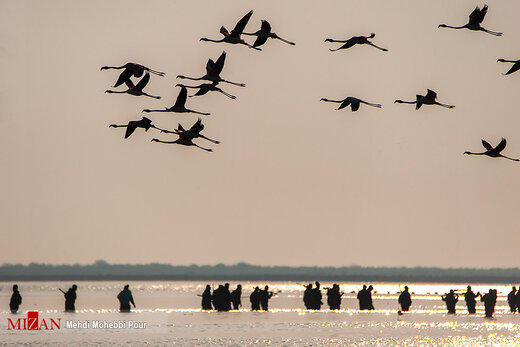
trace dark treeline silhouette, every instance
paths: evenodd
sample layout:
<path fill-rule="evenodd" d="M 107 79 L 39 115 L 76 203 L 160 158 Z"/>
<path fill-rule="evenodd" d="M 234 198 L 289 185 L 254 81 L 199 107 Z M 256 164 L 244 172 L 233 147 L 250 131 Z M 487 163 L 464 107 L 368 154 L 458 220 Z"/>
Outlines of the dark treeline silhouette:
<path fill-rule="evenodd" d="M 464 283 L 514 283 L 520 276 L 520 268 L 494 268 L 484 269 L 462 268 L 406 267 L 363 267 L 359 266 L 339 267 L 300 267 L 278 266 L 259 266 L 242 263 L 231 265 L 218 264 L 214 265 L 198 265 L 178 266 L 157 263 L 132 265 L 128 264 L 110 264 L 104 261 L 98 261 L 89 265 L 58 265 L 31 263 L 27 265 L 17 264 L 5 264 L 0 267 L 0 277 L 5 281 L 39 280 L 43 281 L 54 280 L 231 280 L 288 281 L 360 281 L 369 282 L 382 281 L 398 283 L 409 282 Z"/>

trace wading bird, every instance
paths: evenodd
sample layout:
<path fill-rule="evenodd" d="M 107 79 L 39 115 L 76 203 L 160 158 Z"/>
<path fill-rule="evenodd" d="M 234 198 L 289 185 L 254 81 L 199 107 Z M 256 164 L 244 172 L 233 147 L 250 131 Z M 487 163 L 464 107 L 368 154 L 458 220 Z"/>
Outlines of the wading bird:
<path fill-rule="evenodd" d="M 159 128 L 152 124 L 152 122 L 149 118 L 143 117 L 141 118 L 143 119 L 136 121 L 129 121 L 127 125 L 120 125 L 112 124 L 108 127 L 120 128 L 118 127 L 125 127 L 127 128 L 125 134 L 125 139 L 129 137 L 137 128 L 144 128 L 146 132 L 150 129 L 148 128 L 154 128 L 160 130 L 164 130 Z"/>
<path fill-rule="evenodd" d="M 181 133 L 192 138 L 202 138 L 207 140 L 216 144 L 220 144 L 220 141 L 215 140 L 208 138 L 201 134 L 199 133 L 204 129 L 204 125 L 202 123 L 201 119 L 199 118 L 195 124 L 193 124 L 191 128 L 187 130 L 185 130 L 181 124 L 178 124 L 178 128 L 173 131 L 165 130 L 161 130 L 161 133 L 168 133 L 181 134 Z"/>
<path fill-rule="evenodd" d="M 143 74 L 144 70 L 145 71 L 164 77 L 165 73 L 153 70 L 142 65 L 134 63 L 128 63 L 122 66 L 116 67 L 105 66 L 101 67 L 101 71 L 108 69 L 124 69 L 124 71 L 120 74 L 118 79 L 114 87 L 121 85 L 127 81 L 132 75 L 137 78 L 140 78 Z"/>
<path fill-rule="evenodd" d="M 388 49 L 377 46 L 368 40 L 370 38 L 374 38 L 376 34 L 372 32 L 370 36 L 355 36 L 347 40 L 336 40 L 327 38 L 324 42 L 329 42 L 346 43 L 340 47 L 336 49 L 328 49 L 331 51 L 336 51 L 349 48 L 357 44 L 367 44 L 380 50 L 384 51 L 388 51 Z"/>
<path fill-rule="evenodd" d="M 226 56 L 226 52 L 224 50 L 215 63 L 212 59 L 209 59 L 206 65 L 206 73 L 204 76 L 197 78 L 188 77 L 183 75 L 178 75 L 177 78 L 193 80 L 207 80 L 213 82 L 223 82 L 235 85 L 242 87 L 245 87 L 245 84 L 228 81 L 221 78 L 220 75 L 224 65 Z"/>
<path fill-rule="evenodd" d="M 494 158 L 501 157 L 514 161 L 520 161 L 520 159 L 516 159 L 505 156 L 499 153 L 506 147 L 506 139 L 502 138 L 500 143 L 495 147 L 493 148 L 487 141 L 483 140 L 482 141 L 482 145 L 486 148 L 486 152 L 478 153 L 474 153 L 466 151 L 464 154 L 473 155 L 486 155 Z"/>
<path fill-rule="evenodd" d="M 120 91 L 106 90 L 105 93 L 127 93 L 131 95 L 138 96 L 146 96 L 151 97 L 156 99 L 160 99 L 160 96 L 156 96 L 150 95 L 142 91 L 147 84 L 148 84 L 150 77 L 150 75 L 147 71 L 145 75 L 135 86 L 133 83 L 130 79 L 126 80 L 125 83 L 127 85 L 128 89 L 124 91 Z"/>
<path fill-rule="evenodd" d="M 452 108 L 456 107 L 454 105 L 450 105 L 442 104 L 436 101 L 437 93 L 429 89 L 428 88 L 426 96 L 418 95 L 416 95 L 416 101 L 409 101 L 395 100 L 394 104 L 395 103 L 417 104 L 416 105 L 416 110 L 418 110 L 423 104 L 426 105 L 437 105 L 448 108 Z"/>
<path fill-rule="evenodd" d="M 166 112 L 187 113 L 194 113 L 204 115 L 210 115 L 210 113 L 205 113 L 192 110 L 186 108 L 185 105 L 187 98 L 187 90 L 185 87 L 181 87 L 181 90 L 178 95 L 175 103 L 172 107 L 159 110 L 155 110 L 145 109 L 141 111 L 144 112 Z"/>
<path fill-rule="evenodd" d="M 260 30 L 259 30 L 254 33 L 243 33 L 243 35 L 257 36 L 257 38 L 253 44 L 253 47 L 258 47 L 262 45 L 266 42 L 268 38 L 277 39 L 281 40 L 281 41 L 291 45 L 295 45 L 295 43 L 284 39 L 280 37 L 275 33 L 271 31 L 271 26 L 269 22 L 265 20 L 262 20 L 262 22 Z"/>
<path fill-rule="evenodd" d="M 223 42 L 233 44 L 243 44 L 249 47 L 249 48 L 253 48 L 257 50 L 261 50 L 260 48 L 254 47 L 247 43 L 240 37 L 251 16 L 254 12 L 252 10 L 246 14 L 243 18 L 238 21 L 234 29 L 229 33 L 227 29 L 223 25 L 220 29 L 220 33 L 225 37 L 220 40 L 214 40 L 206 38 L 201 38 L 200 41 L 205 41 L 218 43 Z"/>
<path fill-rule="evenodd" d="M 335 110 L 339 110 L 344 108 L 350 105 L 353 112 L 357 111 L 360 107 L 360 103 L 366 104 L 374 107 L 381 108 L 381 104 L 377 104 L 366 102 L 360 99 L 353 97 L 348 97 L 342 100 L 331 100 L 324 98 L 320 99 L 320 101 L 339 103 L 340 103 L 340 106 Z"/>
<path fill-rule="evenodd" d="M 236 96 L 230 94 L 225 92 L 216 85 L 220 82 L 214 82 L 212 83 L 207 83 L 201 84 L 198 86 L 189 86 L 182 84 L 178 84 L 175 86 L 182 86 L 180 87 L 199 89 L 194 95 L 189 96 L 189 97 L 205 95 L 206 94 L 210 91 L 215 91 L 219 92 L 228 97 L 232 99 L 236 99 Z"/>
<path fill-rule="evenodd" d="M 469 16 L 469 22 L 463 26 L 458 27 L 450 26 L 445 24 L 441 24 L 437 27 L 442 27 L 456 29 L 461 29 L 466 28 L 470 30 L 479 31 L 483 31 L 492 35 L 499 36 L 503 34 L 499 32 L 494 32 L 486 29 L 481 26 L 482 21 L 483 21 L 488 9 L 488 5 L 484 5 L 482 9 L 477 6 Z"/>
<path fill-rule="evenodd" d="M 186 132 L 178 132 L 180 133 L 175 133 L 180 137 L 175 141 L 163 141 L 155 138 L 150 141 L 155 142 L 157 142 L 169 144 L 178 144 L 186 146 L 193 146 L 197 147 L 206 151 L 212 152 L 212 149 L 202 147 L 192 142 L 193 138 L 193 137 L 190 136 L 192 135 Z"/>
<path fill-rule="evenodd" d="M 497 62 L 503 62 L 514 63 L 510 70 L 506 73 L 503 75 L 508 75 L 520 69 L 520 60 L 514 60 L 498 59 Z"/>

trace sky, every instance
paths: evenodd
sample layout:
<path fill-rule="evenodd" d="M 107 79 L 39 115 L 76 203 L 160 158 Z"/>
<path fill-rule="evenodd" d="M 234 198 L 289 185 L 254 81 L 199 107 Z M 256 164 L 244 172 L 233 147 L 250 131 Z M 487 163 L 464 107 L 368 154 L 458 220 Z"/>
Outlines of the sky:
<path fill-rule="evenodd" d="M 509 160 L 463 155 L 464 151 L 482 152 L 481 138 L 496 146 L 503 136 L 509 143 L 502 154 L 520 158 L 519 116 L 517 103 L 520 73 L 502 76 L 512 65 L 495 62 L 499 58 L 519 60 L 520 2 L 491 0 L 483 27 L 505 33 L 501 38 L 481 32 L 436 28 L 441 23 L 457 26 L 466 25 L 470 11 L 485 3 L 470 1 L 309 1 L 175 1 L 28 1 L 0 0 L 0 67 L 2 75 L 0 86 L 0 263 L 88 264 L 100 258 L 112 263 L 231 264 L 242 261 L 258 265 L 500 267 L 518 267 L 520 164 Z M 187 99 L 187 107 L 212 114 L 203 118 L 205 136 L 222 141 L 218 146 L 197 138 L 198 145 L 214 148 L 212 154 L 193 147 L 152 143 L 151 139 L 175 140 L 176 136 L 139 129 L 125 141 L 124 130 L 107 127 L 142 118 L 141 109 L 171 107 L 179 91 L 177 75 L 202 76 L 208 58 L 217 59 L 223 50 L 228 53 L 221 77 L 248 85 L 244 88 L 221 83 L 220 88 L 238 97 L 235 101 L 217 93 Z M 255 10 L 245 31 L 258 31 L 262 18 L 269 21 L 277 35 L 296 43 L 295 47 L 270 39 L 259 52 L 244 46 L 198 41 L 202 37 L 220 39 L 219 29 L 222 24 L 230 30 L 251 9 Z M 116 81 L 120 70 L 99 71 L 103 65 L 118 66 L 132 61 L 166 73 L 164 77 L 153 75 L 145 91 L 163 97 L 159 100 L 122 94 L 104 94 Z M 365 45 L 330 53 L 338 44 L 324 42 L 325 38 L 343 39 L 375 32 L 374 44 L 390 49 L 387 53 Z M 194 114 L 151 113 L 147 115 L 161 128 L 173 129 L 179 123 L 188 128 L 198 119 Z M 414 105 L 394 104 L 394 99 L 413 100 L 429 88 L 437 92 L 439 102 L 457 105 L 453 110 L 427 105 L 416 111 Z M 384 105 L 380 109 L 362 105 L 359 111 L 335 110 L 337 104 L 320 102 L 320 98 L 341 99 L 349 96 Z"/>

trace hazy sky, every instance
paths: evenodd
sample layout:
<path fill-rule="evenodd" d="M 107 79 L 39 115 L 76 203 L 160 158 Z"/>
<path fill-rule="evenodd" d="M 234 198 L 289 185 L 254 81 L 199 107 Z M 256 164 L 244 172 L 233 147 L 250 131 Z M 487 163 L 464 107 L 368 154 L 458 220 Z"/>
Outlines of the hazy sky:
<path fill-rule="evenodd" d="M 483 6 L 483 1 L 293 1 L 55 1 L 0 1 L 0 66 L 3 76 L 0 85 L 0 262 L 89 263 L 97 259 L 128 263 L 207 264 L 245 262 L 268 265 L 340 265 L 517 267 L 519 256 L 519 225 L 520 162 L 464 155 L 464 151 L 482 152 L 482 137 L 495 146 L 503 136 L 509 141 L 503 154 L 520 157 L 519 73 L 502 76 L 512 65 L 495 62 L 498 58 L 519 59 L 520 2 L 491 0 L 483 27 L 505 33 L 501 38 L 467 30 L 437 29 L 438 24 L 464 25 L 476 5 Z M 139 129 L 125 141 L 124 130 L 107 127 L 142 118 L 141 109 L 171 107 L 179 91 L 176 75 L 202 76 L 208 58 L 216 59 L 224 49 L 228 54 L 222 77 L 247 84 L 246 88 L 222 84 L 224 90 L 239 97 L 233 101 L 218 93 L 188 99 L 187 107 L 206 112 L 204 135 L 223 141 L 218 146 L 197 138 L 196 143 L 214 148 L 213 154 L 195 148 L 149 142 L 155 137 L 170 141 L 177 137 Z M 230 30 L 250 8 L 255 11 L 245 31 L 257 31 L 263 18 L 269 20 L 275 33 L 296 43 L 296 47 L 269 40 L 260 53 L 245 46 L 199 42 L 200 37 L 220 39 L 219 29 L 222 24 Z M 116 82 L 119 70 L 98 71 L 102 65 L 120 65 L 134 61 L 167 73 L 165 77 L 152 76 L 146 91 L 163 99 L 102 93 Z M 325 38 L 343 39 L 376 32 L 373 42 L 390 50 L 384 53 L 366 45 L 331 53 L 338 44 L 324 43 Z M 453 110 L 437 107 L 393 104 L 394 99 L 412 100 L 428 88 L 438 92 L 438 101 L 458 106 Z M 196 114 L 149 113 L 156 126 L 172 129 L 180 122 L 187 128 L 197 120 Z M 339 99 L 349 96 L 384 105 L 382 109 L 362 106 L 358 112 L 336 111 L 337 105 L 318 101 L 322 98 Z"/>

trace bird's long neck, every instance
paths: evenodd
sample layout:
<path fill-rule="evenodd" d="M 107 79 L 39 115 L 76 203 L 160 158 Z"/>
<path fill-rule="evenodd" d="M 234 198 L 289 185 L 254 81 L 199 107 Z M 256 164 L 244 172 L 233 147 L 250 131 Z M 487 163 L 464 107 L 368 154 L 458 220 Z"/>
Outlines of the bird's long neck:
<path fill-rule="evenodd" d="M 467 27 L 467 24 L 462 26 L 457 27 L 453 26 L 445 25 L 445 24 L 441 26 L 443 27 L 455 29 L 462 29 Z"/>
<path fill-rule="evenodd" d="M 108 69 L 121 69 L 126 68 L 126 65 L 122 66 L 118 66 L 120 67 L 112 66 L 106 66 L 102 67 L 103 70 Z"/>
<path fill-rule="evenodd" d="M 467 151 L 465 152 L 464 153 L 464 154 L 473 155 L 485 155 L 489 152 L 476 153 Z"/>
<path fill-rule="evenodd" d="M 345 100 L 332 100 L 324 98 L 322 98 L 321 101 L 330 102 L 339 103 L 341 103 Z"/>
<path fill-rule="evenodd" d="M 186 108 L 187 112 L 203 115 L 210 115 L 210 113 L 206 113 L 192 110 L 188 109 L 187 110 Z"/>
<path fill-rule="evenodd" d="M 204 76 L 202 77 L 196 78 L 185 76 L 178 76 L 178 78 L 192 80 L 202 80 Z"/>
<path fill-rule="evenodd" d="M 345 43 L 349 41 L 347 40 L 339 40 L 329 39 L 324 40 L 327 42 L 340 43 Z"/>
<path fill-rule="evenodd" d="M 419 101 L 410 101 L 397 100 L 394 102 L 400 103 L 411 104 L 415 104 Z"/>
<path fill-rule="evenodd" d="M 153 142 L 157 142 L 169 144 L 173 144 L 178 143 L 178 140 L 172 141 L 164 141 L 157 139 L 153 139 Z"/>
<path fill-rule="evenodd" d="M 518 61 L 514 60 L 508 60 L 504 59 L 500 59 L 497 61 L 502 62 L 515 63 Z"/>
<path fill-rule="evenodd" d="M 112 124 L 108 126 L 111 127 L 118 128 L 121 127 L 128 127 L 128 125 L 122 125 Z"/>
<path fill-rule="evenodd" d="M 155 112 L 170 112 L 170 110 L 168 109 L 153 110 L 149 109 L 144 109 L 141 111 L 146 113 Z"/>
<path fill-rule="evenodd" d="M 127 93 L 130 89 L 123 91 L 118 91 L 108 90 L 104 92 L 106 93 Z"/>
<path fill-rule="evenodd" d="M 210 42 L 218 43 L 223 42 L 226 36 L 224 38 L 220 40 L 215 40 L 206 38 L 202 38 L 199 40 Z"/>

